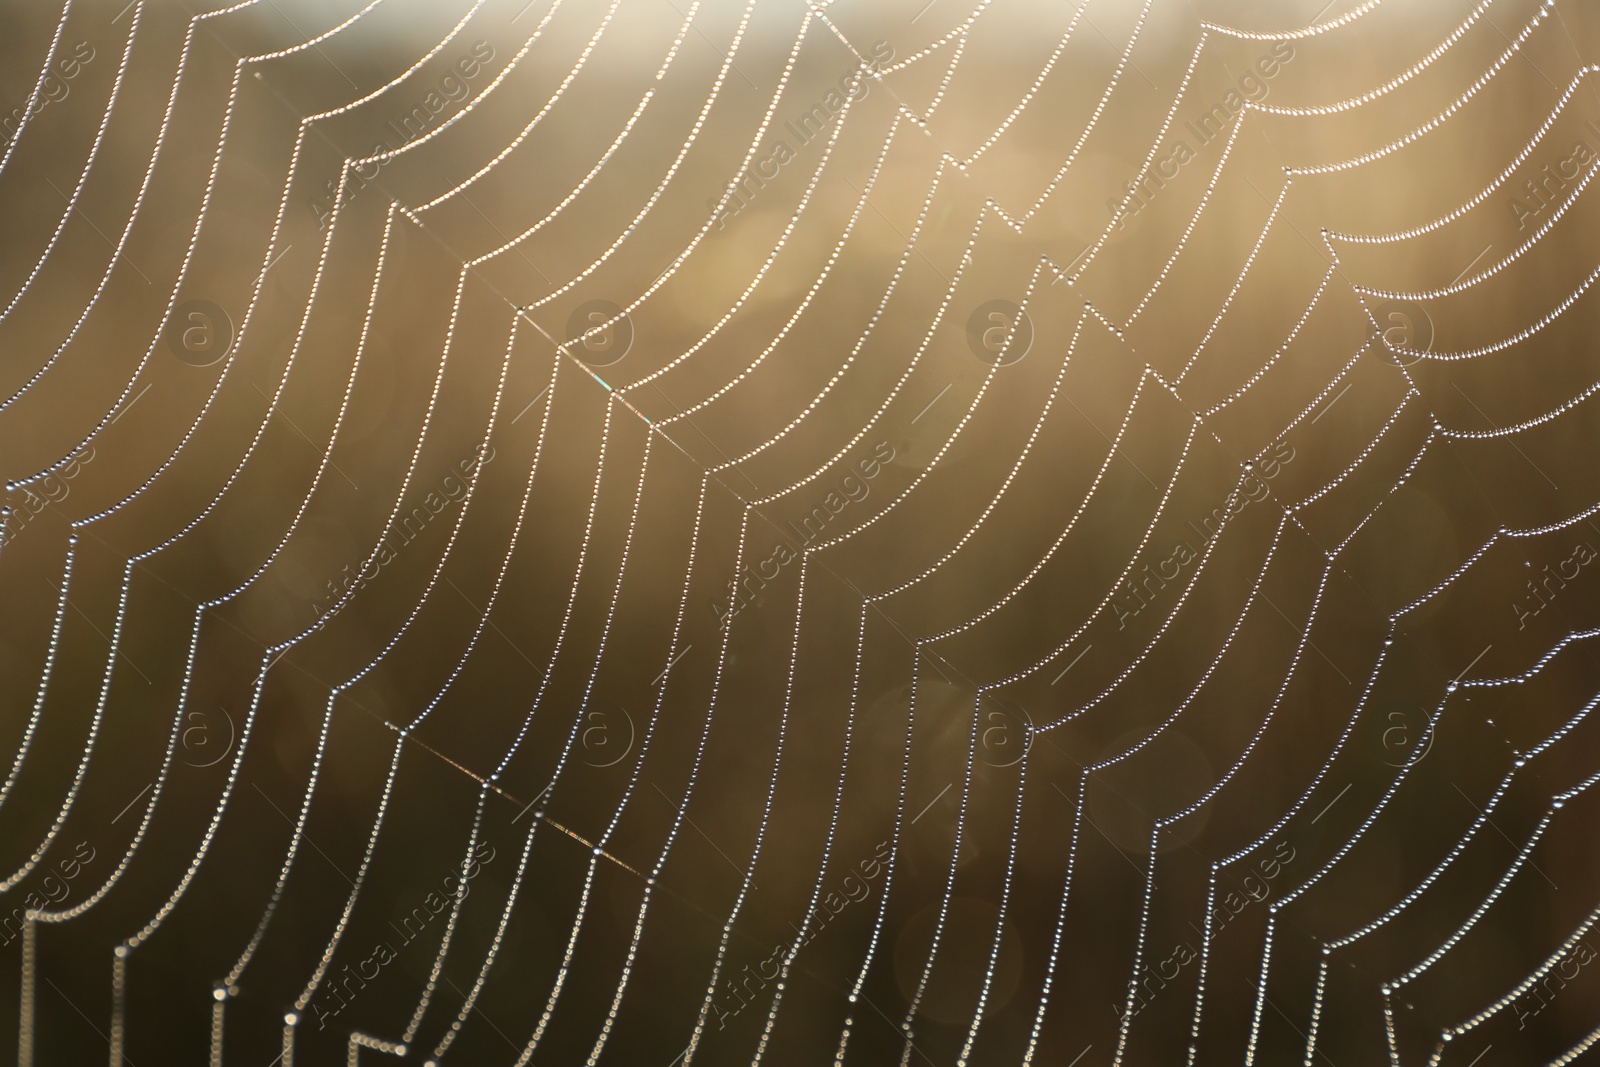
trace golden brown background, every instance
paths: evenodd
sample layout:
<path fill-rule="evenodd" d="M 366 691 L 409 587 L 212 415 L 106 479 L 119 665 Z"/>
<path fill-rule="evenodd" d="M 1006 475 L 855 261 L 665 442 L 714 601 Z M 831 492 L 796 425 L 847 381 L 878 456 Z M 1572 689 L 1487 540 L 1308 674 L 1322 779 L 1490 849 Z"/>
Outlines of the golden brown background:
<path fill-rule="evenodd" d="M 1597 416 L 1594 299 L 1600 9 L 1578 0 L 910 0 L 463 0 L 7 2 L 0 25 L 0 463 L 7 478 L 0 579 L 0 1059 L 25 1064 L 726 1064 L 1525 1064 L 1572 1061 L 1600 1031 L 1596 857 Z"/>

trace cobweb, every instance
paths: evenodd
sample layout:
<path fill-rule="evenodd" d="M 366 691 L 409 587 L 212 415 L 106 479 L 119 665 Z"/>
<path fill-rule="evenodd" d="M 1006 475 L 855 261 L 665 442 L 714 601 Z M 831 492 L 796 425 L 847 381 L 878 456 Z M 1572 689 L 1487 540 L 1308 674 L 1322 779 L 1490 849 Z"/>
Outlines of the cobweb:
<path fill-rule="evenodd" d="M 1088 0 L 1079 4 L 764 0 L 255 0 L 209 9 L 181 0 L 13 3 L 3 9 L 0 121 L 0 455 L 4 462 L 0 873 L 5 1045 L 21 1064 L 778 1064 L 1570 1064 L 1600 1038 L 1597 671 L 1596 168 L 1600 167 L 1599 8 L 1572 0 Z"/>

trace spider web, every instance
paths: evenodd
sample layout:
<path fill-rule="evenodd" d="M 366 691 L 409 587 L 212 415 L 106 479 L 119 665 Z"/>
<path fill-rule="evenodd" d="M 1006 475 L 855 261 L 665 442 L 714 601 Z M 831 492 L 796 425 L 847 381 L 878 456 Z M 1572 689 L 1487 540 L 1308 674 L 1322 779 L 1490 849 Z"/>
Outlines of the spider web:
<path fill-rule="evenodd" d="M 5 8 L 0 289 L 4 698 L 0 841 L 0 964 L 19 1063 L 536 1063 L 1574 1063 L 1600 1036 L 1593 840 L 1597 503 L 1591 178 L 1600 162 L 1596 12 L 1565 0 L 1259 5 L 1207 0 L 962 5 L 643 0 L 133 3 Z"/>

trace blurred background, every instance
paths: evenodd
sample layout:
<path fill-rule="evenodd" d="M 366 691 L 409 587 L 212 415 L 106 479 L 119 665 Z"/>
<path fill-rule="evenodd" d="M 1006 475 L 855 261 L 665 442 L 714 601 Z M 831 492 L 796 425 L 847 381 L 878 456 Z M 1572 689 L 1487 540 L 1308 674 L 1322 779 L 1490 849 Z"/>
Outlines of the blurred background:
<path fill-rule="evenodd" d="M 255 0 L 211 9 L 183 0 L 0 3 L 0 755 L 0 1061 L 27 1064 L 796 1064 L 1446 1063 L 1467 1067 L 1575 1062 L 1600 1034 L 1597 704 L 1600 700 L 1594 169 L 1600 165 L 1599 10 L 1572 0 L 1083 0 L 1079 3 L 838 0 Z"/>

